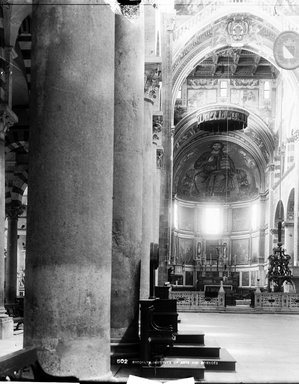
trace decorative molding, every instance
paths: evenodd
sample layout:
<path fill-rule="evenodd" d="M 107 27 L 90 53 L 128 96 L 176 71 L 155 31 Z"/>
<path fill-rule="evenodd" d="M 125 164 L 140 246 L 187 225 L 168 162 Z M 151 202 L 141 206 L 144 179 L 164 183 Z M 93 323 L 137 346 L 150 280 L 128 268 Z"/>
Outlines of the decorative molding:
<path fill-rule="evenodd" d="M 243 79 L 239 78 L 241 79 L 230 79 L 230 85 L 234 87 L 245 87 L 252 88 L 259 87 L 259 80 L 255 79 Z"/>
<path fill-rule="evenodd" d="M 0 136 L 3 140 L 3 138 L 5 134 L 11 126 L 18 122 L 18 118 L 16 114 L 6 105 L 1 104 L 0 107 Z"/>
<path fill-rule="evenodd" d="M 187 85 L 193 87 L 201 87 L 208 88 L 217 86 L 218 82 L 218 79 L 194 79 L 191 78 L 187 79 Z"/>
<path fill-rule="evenodd" d="M 237 42 L 238 42 L 242 41 L 245 35 L 248 35 L 249 31 L 249 22 L 246 18 L 242 17 L 234 17 L 228 21 L 227 26 L 227 32 L 232 39 Z"/>
<path fill-rule="evenodd" d="M 159 84 L 162 80 L 161 72 L 159 64 L 155 63 L 146 64 L 145 66 L 144 83 L 144 95 L 145 99 L 148 99 L 153 102 L 157 98 L 157 94 L 159 90 Z"/>

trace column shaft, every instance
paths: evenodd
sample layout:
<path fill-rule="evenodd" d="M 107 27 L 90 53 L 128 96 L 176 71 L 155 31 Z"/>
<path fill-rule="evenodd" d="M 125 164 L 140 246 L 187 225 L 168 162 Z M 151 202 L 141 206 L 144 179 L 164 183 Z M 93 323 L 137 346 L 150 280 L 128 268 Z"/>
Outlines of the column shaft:
<path fill-rule="evenodd" d="M 0 107 L 0 222 L 2 226 L 0 230 L 2 230 L 2 236 L 0 236 L 0 305 L 0 339 L 4 339 L 9 338 L 13 336 L 13 322 L 12 318 L 8 317 L 4 305 L 4 289 L 5 271 L 4 248 L 4 231 L 5 209 L 5 133 L 10 126 L 17 122 L 17 117 L 8 106 L 2 104 Z"/>
<path fill-rule="evenodd" d="M 28 215 L 26 277 L 25 323 L 24 344 L 37 346 L 39 363 L 48 374 L 59 376 L 74 376 L 82 380 L 105 380 L 110 374 L 110 309 L 112 204 L 114 85 L 114 14 L 104 1 L 96 5 L 88 4 L 75 5 L 78 1 L 69 1 L 63 5 L 57 5 L 57 1 L 37 1 L 33 6 L 32 76 L 28 200 Z"/>
<path fill-rule="evenodd" d="M 17 271 L 17 228 L 18 218 L 13 216 L 7 218 L 8 222 L 7 239 L 7 247 L 6 270 L 6 280 L 5 295 L 7 303 L 14 303 L 16 300 Z"/>
<path fill-rule="evenodd" d="M 153 242 L 153 229 L 152 225 L 153 219 L 153 188 L 152 184 L 153 180 L 152 173 L 153 173 L 152 166 L 152 109 L 153 105 L 152 101 L 145 99 L 144 106 L 144 125 L 143 148 L 143 194 L 142 217 L 142 231 L 143 235 L 142 248 L 141 273 L 140 284 L 140 299 L 148 299 L 150 292 L 150 243 Z"/>
<path fill-rule="evenodd" d="M 115 110 L 113 199 L 113 244 L 112 267 L 111 337 L 124 340 L 136 340 L 138 336 L 138 317 L 140 277 L 140 268 L 142 244 L 142 208 L 143 162 L 142 142 L 144 99 L 144 75 L 143 20 L 142 15 L 131 20 L 121 15 L 116 15 L 115 26 Z"/>
<path fill-rule="evenodd" d="M 171 244 L 171 219 L 172 197 L 172 174 L 173 170 L 172 157 L 172 136 L 171 132 L 172 126 L 172 117 L 173 113 L 172 108 L 172 56 L 171 52 L 172 48 L 172 31 L 169 22 L 173 15 L 164 13 L 162 21 L 162 41 L 163 43 L 161 48 L 162 54 L 162 67 L 163 79 L 162 100 L 163 120 L 162 143 L 164 152 L 163 165 L 161 170 L 160 222 L 159 241 L 160 260 L 159 273 L 159 285 L 163 285 L 168 279 L 167 268 L 167 262 L 170 258 Z"/>

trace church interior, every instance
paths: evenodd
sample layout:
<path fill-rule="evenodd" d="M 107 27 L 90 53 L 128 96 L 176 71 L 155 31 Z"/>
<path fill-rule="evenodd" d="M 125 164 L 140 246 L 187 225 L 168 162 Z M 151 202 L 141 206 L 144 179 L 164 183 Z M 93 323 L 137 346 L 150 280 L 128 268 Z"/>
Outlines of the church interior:
<path fill-rule="evenodd" d="M 179 333 L 197 315 L 210 316 L 212 324 L 220 314 L 233 323 L 239 314 L 258 319 L 279 315 L 281 319 L 296 319 L 299 311 L 299 5 L 294 0 L 85 0 L 1 0 L 0 5 L 0 61 L 1 135 L 0 146 L 1 168 L 0 213 L 3 235 L 0 239 L 0 336 L 0 343 L 21 336 L 20 350 L 0 352 L 0 377 L 16 379 L 11 372 L 22 372 L 17 379 L 26 380 L 26 367 L 31 367 L 32 381 L 117 381 L 112 372 L 118 364 L 140 365 L 136 375 L 158 379 L 196 377 L 196 382 L 208 381 L 205 371 L 235 369 L 235 363 L 215 355 L 215 349 L 206 349 L 201 359 L 203 335 Z M 182 347 L 191 341 L 196 344 L 191 355 Z M 179 358 L 188 374 L 177 365 Z"/>

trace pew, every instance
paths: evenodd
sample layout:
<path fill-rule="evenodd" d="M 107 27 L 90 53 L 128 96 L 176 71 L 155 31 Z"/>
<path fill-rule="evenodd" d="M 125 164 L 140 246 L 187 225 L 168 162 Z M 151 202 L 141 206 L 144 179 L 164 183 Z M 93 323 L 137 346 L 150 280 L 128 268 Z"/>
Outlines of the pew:
<path fill-rule="evenodd" d="M 167 346 L 173 345 L 175 338 L 175 332 L 173 327 L 171 324 L 165 325 L 158 324 L 155 319 L 155 299 L 150 299 L 146 300 L 140 300 L 141 310 L 141 319 L 140 342 L 140 357 L 142 361 L 146 364 L 156 360 L 162 355 Z"/>
<path fill-rule="evenodd" d="M 154 303 L 154 318 L 157 324 L 161 326 L 165 326 L 170 325 L 172 326 L 174 332 L 178 332 L 178 325 L 177 327 L 178 322 L 177 303 L 177 301 L 172 299 L 156 299 Z"/>
<path fill-rule="evenodd" d="M 5 380 L 6 376 L 7 377 L 14 379 L 19 376 L 21 371 L 25 368 L 32 366 L 37 362 L 37 353 L 35 347 L 27 347 L 22 349 L 6 355 L 0 357 L 0 380 Z"/>

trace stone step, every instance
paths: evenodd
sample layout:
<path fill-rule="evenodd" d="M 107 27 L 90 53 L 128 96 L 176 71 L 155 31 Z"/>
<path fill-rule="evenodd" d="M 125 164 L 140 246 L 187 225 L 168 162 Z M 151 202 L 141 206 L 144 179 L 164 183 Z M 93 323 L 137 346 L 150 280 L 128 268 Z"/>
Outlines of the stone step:
<path fill-rule="evenodd" d="M 218 346 L 210 346 L 194 344 L 178 344 L 176 343 L 172 346 L 167 347 L 166 351 L 166 355 L 169 356 L 182 356 L 186 357 L 207 358 L 212 358 L 216 357 L 219 358 L 220 354 L 220 347 Z"/>
<path fill-rule="evenodd" d="M 111 342 L 110 345 L 111 349 L 110 349 L 112 353 L 129 352 L 139 352 L 139 342 L 134 343 L 116 342 Z"/>
<path fill-rule="evenodd" d="M 154 379 L 155 378 L 164 380 L 175 379 L 179 379 L 193 377 L 196 381 L 204 379 L 204 370 L 205 372 L 204 362 L 200 359 L 189 358 L 183 357 L 175 358 L 177 357 L 165 357 L 159 364 L 150 366 L 142 366 L 142 373 L 145 377 Z"/>
<path fill-rule="evenodd" d="M 206 336 L 202 333 L 193 333 L 195 334 L 179 331 L 177 335 L 176 333 L 176 339 L 175 343 L 178 344 L 193 344 L 204 345 L 204 336 Z"/>
<path fill-rule="evenodd" d="M 203 358 L 202 360 L 204 361 L 205 365 L 205 369 L 209 371 L 235 371 L 236 369 L 236 361 L 225 348 L 221 348 L 220 353 L 220 357 L 218 358 Z"/>

